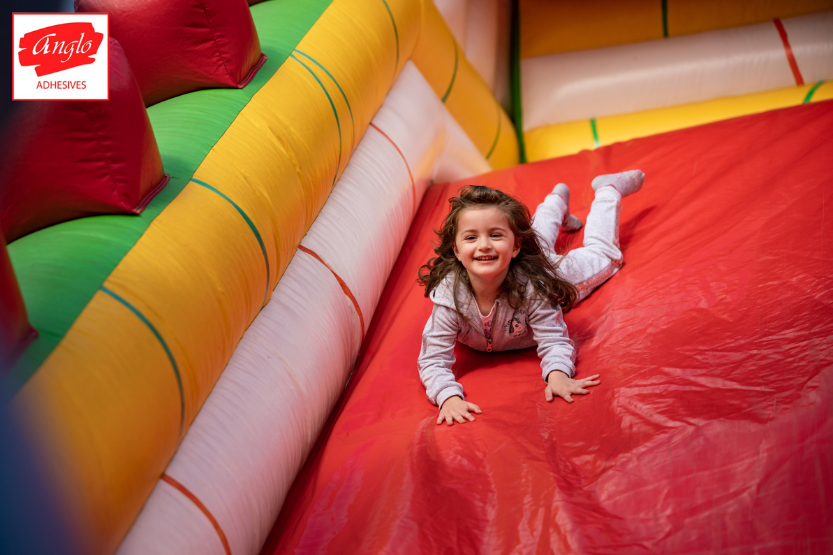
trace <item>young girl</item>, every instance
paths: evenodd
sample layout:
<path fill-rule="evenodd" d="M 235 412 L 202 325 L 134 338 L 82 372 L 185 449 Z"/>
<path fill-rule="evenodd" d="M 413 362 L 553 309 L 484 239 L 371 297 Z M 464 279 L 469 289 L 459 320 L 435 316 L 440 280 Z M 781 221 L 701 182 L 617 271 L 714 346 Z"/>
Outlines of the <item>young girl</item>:
<path fill-rule="evenodd" d="M 620 200 L 641 188 L 644 175 L 639 169 L 617 174 L 599 176 L 592 181 L 595 197 L 588 216 L 583 248 L 575 249 L 562 257 L 555 254 L 554 246 L 559 230 L 577 231 L 583 224 L 569 213 L 569 188 L 561 182 L 538 207 L 533 222 L 527 206 L 502 192 L 483 186 L 465 186 L 458 196 L 450 199 L 451 209 L 438 234 L 441 243 L 434 250 L 436 256 L 420 269 L 419 280 L 434 304 L 432 314 L 424 328 L 421 353 L 418 362 L 420 377 L 430 401 L 441 408 L 437 423 L 463 423 L 482 411 L 478 406 L 465 400 L 462 387 L 455 379 L 452 371 L 455 340 L 482 351 L 519 349 L 537 345 L 546 386 L 545 399 L 550 402 L 557 395 L 572 403 L 572 394 L 588 394 L 587 387 L 599 385 L 598 374 L 574 381 L 575 352 L 562 315 L 616 272 L 623 264 L 618 238 Z"/>

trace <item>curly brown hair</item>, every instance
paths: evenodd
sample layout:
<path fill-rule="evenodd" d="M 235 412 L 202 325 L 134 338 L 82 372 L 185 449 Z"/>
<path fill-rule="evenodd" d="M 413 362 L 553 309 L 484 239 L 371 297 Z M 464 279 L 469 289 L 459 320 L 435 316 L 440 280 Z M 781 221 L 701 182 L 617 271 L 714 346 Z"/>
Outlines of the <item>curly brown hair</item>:
<path fill-rule="evenodd" d="M 514 310 L 525 305 L 525 286 L 518 278 L 525 277 L 539 295 L 553 306 L 561 306 L 564 313 L 568 312 L 576 302 L 577 294 L 575 287 L 559 275 L 557 268 L 541 249 L 538 236 L 532 227 L 530 211 L 523 203 L 501 191 L 480 185 L 468 185 L 461 189 L 458 196 L 449 199 L 450 210 L 439 231 L 435 230 L 440 242 L 434 248 L 435 256 L 418 270 L 418 284 L 425 286 L 425 297 L 451 272 L 455 274 L 453 291 L 455 306 L 459 308 L 456 296 L 458 282 L 464 283 L 473 295 L 473 291 L 467 272 L 455 255 L 454 248 L 459 216 L 466 209 L 494 206 L 506 216 L 511 230 L 520 245 L 520 252 L 510 263 L 509 270 L 499 292 L 499 296 L 505 297 Z"/>

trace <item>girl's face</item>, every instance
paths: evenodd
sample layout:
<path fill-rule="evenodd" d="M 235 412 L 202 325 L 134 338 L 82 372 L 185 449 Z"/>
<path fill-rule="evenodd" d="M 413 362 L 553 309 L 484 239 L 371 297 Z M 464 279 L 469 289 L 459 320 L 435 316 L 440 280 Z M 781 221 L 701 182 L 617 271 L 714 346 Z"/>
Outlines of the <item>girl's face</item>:
<path fill-rule="evenodd" d="M 490 206 L 481 208 L 471 208 L 464 210 L 458 215 L 457 230 L 454 247 L 455 254 L 467 271 L 471 280 L 498 286 L 503 282 L 512 259 L 519 253 L 520 248 L 503 212 L 495 207 Z"/>

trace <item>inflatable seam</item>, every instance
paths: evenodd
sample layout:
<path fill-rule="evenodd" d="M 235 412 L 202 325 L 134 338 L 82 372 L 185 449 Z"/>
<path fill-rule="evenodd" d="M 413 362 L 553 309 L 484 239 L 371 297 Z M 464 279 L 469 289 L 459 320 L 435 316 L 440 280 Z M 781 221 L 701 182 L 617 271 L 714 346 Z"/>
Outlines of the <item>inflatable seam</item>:
<path fill-rule="evenodd" d="M 163 337 L 152 323 L 136 308 L 124 298 L 102 285 L 99 290 L 108 295 L 123 305 L 141 320 L 155 336 L 163 348 L 172 366 L 177 382 L 181 404 L 179 434 L 180 439 L 182 437 L 184 426 L 185 407 L 184 392 L 182 382 L 179 370 L 173 355 Z"/>
<path fill-rule="evenodd" d="M 339 174 L 340 166 L 342 155 L 343 146 L 339 119 L 336 107 L 328 91 L 321 81 L 312 69 L 292 54 L 289 56 L 296 61 L 310 73 L 318 83 L 326 95 L 334 114 L 336 121 L 339 139 L 339 154 L 336 171 L 333 180 L 332 187 L 334 187 Z"/>
<path fill-rule="evenodd" d="M 819 87 L 827 81 L 823 80 L 822 80 L 818 82 L 809 90 L 802 103 L 809 103 L 811 100 L 813 96 Z"/>
<path fill-rule="evenodd" d="M 351 301 L 359 317 L 361 329 L 361 342 L 363 342 L 365 335 L 365 327 L 363 315 L 359 304 L 349 287 L 337 273 L 316 253 L 310 249 L 300 244 L 299 250 L 311 256 L 325 266 L 333 275 L 339 284 L 345 294 Z"/>
<path fill-rule="evenodd" d="M 223 54 L 216 39 L 216 36 L 213 30 L 207 11 L 204 0 L 201 2 L 206 19 L 206 22 L 210 31 L 212 35 L 212 39 L 214 43 L 228 77 L 233 81 L 234 77 L 229 70 L 225 62 Z"/>
<path fill-rule="evenodd" d="M 217 194 L 232 205 L 244 219 L 252 231 L 260 247 L 264 260 L 266 268 L 266 291 L 264 295 L 264 300 L 262 306 L 266 305 L 268 294 L 270 281 L 271 277 L 269 259 L 261 236 L 254 223 L 240 206 L 223 193 L 207 183 L 192 177 L 191 181 Z"/>
<path fill-rule="evenodd" d="M 227 555 L 232 555 L 231 549 L 227 539 L 219 523 L 204 504 L 189 490 L 184 486 L 173 478 L 166 474 L 163 474 L 161 479 L 173 487 L 191 501 L 207 518 L 211 523 L 217 533 Z"/>
<path fill-rule="evenodd" d="M 788 36 L 783 24 L 779 18 L 775 18 L 773 22 L 778 32 L 780 38 L 783 44 L 788 63 L 795 79 L 797 85 L 803 85 L 804 81 L 791 47 Z"/>
<path fill-rule="evenodd" d="M 441 100 L 444 104 L 450 94 L 456 79 L 456 75 L 458 70 L 459 54 L 459 48 L 455 39 L 454 42 L 454 56 L 455 54 L 454 63 L 454 67 L 450 83 L 447 90 Z"/>
<path fill-rule="evenodd" d="M 253 66 L 244 79 L 237 84 L 237 88 L 241 89 L 245 87 L 253 80 L 257 73 L 262 67 L 266 62 L 269 57 L 262 53 L 257 63 Z"/>
<path fill-rule="evenodd" d="M 497 129 L 496 133 L 495 138 L 488 152 L 484 157 L 488 160 L 494 151 L 498 143 L 500 136 L 502 125 L 502 109 L 499 103 L 497 106 Z"/>
<path fill-rule="evenodd" d="M 355 124 L 352 109 L 349 101 L 343 89 L 333 75 L 319 62 L 307 54 L 299 50 L 295 49 L 294 51 L 304 56 L 310 60 L 323 70 L 330 78 L 339 90 L 347 106 L 351 120 L 351 146 L 350 153 L 353 153 L 355 146 Z"/>
<path fill-rule="evenodd" d="M 405 165 L 409 175 L 412 190 L 413 208 L 412 213 L 415 213 L 417 209 L 415 183 L 410 167 L 403 153 L 393 140 L 383 131 L 377 126 L 372 121 L 369 125 L 375 129 L 380 133 L 392 144 L 399 154 Z"/>
<path fill-rule="evenodd" d="M 395 19 L 386 1 L 387 0 L 382 0 L 391 20 L 394 32 L 396 45 L 396 58 L 394 70 L 394 81 L 399 64 L 400 51 L 398 31 L 396 24 Z"/>

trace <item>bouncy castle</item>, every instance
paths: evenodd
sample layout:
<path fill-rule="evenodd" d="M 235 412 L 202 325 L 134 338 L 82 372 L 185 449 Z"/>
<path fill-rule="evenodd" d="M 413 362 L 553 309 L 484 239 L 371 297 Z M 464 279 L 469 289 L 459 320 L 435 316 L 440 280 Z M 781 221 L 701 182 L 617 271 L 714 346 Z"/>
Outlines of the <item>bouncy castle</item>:
<path fill-rule="evenodd" d="M 47 470 L 45 479 L 81 553 L 95 554 L 482 553 L 830 553 L 833 548 L 833 1 L 829 0 L 248 0 L 75 0 L 75 12 L 109 13 L 109 101 L 25 102 L 6 125 L 0 203 L 4 247 L 0 254 L 0 354 L 6 406 Z M 457 345 L 454 374 L 484 413 L 466 425 L 441 426 L 416 372 L 422 330 L 433 308 L 415 278 L 430 256 L 450 198 L 467 183 L 494 186 L 534 207 L 561 181 L 571 186 L 573 214 L 585 220 L 593 197 L 592 178 L 633 168 L 646 173 L 644 189 L 623 202 L 619 237 L 625 266 L 565 316 L 581 376 L 600 374 L 601 384 L 574 403 L 546 402 L 536 349 L 487 353 Z M 582 245 L 583 230 L 558 237 L 560 253 Z"/>

